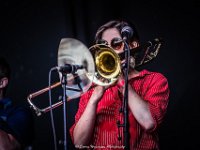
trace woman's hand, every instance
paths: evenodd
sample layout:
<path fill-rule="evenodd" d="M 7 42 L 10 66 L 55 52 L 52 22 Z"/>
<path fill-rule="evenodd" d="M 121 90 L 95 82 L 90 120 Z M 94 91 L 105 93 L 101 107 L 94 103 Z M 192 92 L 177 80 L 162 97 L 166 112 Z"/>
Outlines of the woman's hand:
<path fill-rule="evenodd" d="M 94 89 L 92 96 L 91 95 L 90 102 L 91 102 L 95 104 L 97 104 L 99 102 L 103 95 L 105 91 L 109 86 L 103 86 L 97 85 Z"/>

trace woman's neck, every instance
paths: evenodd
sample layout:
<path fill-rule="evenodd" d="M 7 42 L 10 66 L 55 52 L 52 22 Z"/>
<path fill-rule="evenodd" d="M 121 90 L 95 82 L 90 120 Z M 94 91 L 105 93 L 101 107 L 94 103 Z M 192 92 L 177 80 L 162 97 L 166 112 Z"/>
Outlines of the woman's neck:
<path fill-rule="evenodd" d="M 135 70 L 131 69 L 131 71 L 129 73 L 129 79 L 134 78 L 138 76 L 139 76 L 139 74 L 140 72 L 134 69 Z"/>

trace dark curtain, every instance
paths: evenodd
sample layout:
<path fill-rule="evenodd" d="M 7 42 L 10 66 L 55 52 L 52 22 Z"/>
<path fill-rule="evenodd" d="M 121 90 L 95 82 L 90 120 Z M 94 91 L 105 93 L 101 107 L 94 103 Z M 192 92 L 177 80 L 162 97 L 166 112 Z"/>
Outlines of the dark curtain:
<path fill-rule="evenodd" d="M 200 86 L 199 77 L 199 64 L 198 60 L 199 48 L 199 34 L 200 2 L 196 0 L 185 1 L 167 1 L 151 0 L 147 1 L 123 0 L 118 1 L 92 0 L 85 1 L 81 0 L 23 0 L 19 1 L 3 0 L 0 5 L 1 22 L 0 25 L 0 54 L 6 58 L 10 64 L 12 69 L 11 81 L 9 86 L 8 93 L 16 102 L 20 102 L 27 103 L 27 96 L 31 93 L 48 86 L 48 74 L 51 67 L 57 66 L 57 51 L 61 38 L 74 38 L 80 40 L 88 47 L 92 46 L 95 32 L 99 26 L 111 19 L 123 18 L 131 20 L 135 23 L 141 38 L 141 42 L 145 42 L 161 36 L 164 40 L 164 44 L 155 60 L 151 63 L 145 66 L 148 70 L 161 72 L 168 78 L 171 94 L 167 113 L 164 121 L 159 130 L 161 150 L 178 149 L 196 149 L 200 146 L 198 139 L 200 122 L 199 95 Z M 39 117 L 35 116 L 35 139 L 32 146 L 34 150 L 54 149 L 52 129 L 50 119 L 50 114 L 46 113 Z M 59 150 L 64 148 L 61 141 L 63 140 L 63 120 L 62 105 L 53 111 Z M 67 129 L 74 123 L 74 116 L 77 110 L 79 99 L 75 99 L 67 102 Z M 38 104 L 44 106 L 48 105 L 48 96 L 42 96 L 37 98 Z M 59 96 L 62 95 L 61 90 L 54 91 L 52 96 L 55 102 L 59 100 Z M 68 148 L 73 150 L 73 145 L 68 135 Z M 53 74 L 53 81 L 58 81 L 57 74 Z"/>

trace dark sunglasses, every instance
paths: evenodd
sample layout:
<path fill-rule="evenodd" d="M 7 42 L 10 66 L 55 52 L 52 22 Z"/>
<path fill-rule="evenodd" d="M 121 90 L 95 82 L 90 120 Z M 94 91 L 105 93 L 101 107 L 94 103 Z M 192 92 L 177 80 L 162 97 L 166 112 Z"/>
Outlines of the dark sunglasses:
<path fill-rule="evenodd" d="M 113 49 L 117 50 L 121 49 L 121 48 L 123 45 L 123 40 L 120 38 L 113 38 L 111 41 L 111 45 L 110 45 Z M 99 44 L 102 44 L 109 45 L 107 41 L 102 39 L 99 40 L 95 43 Z"/>

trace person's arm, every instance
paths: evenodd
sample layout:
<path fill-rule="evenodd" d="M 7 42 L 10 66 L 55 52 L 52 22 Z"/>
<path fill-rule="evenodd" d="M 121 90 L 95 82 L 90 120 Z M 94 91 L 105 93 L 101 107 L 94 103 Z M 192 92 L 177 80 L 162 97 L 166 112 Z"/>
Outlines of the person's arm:
<path fill-rule="evenodd" d="M 92 95 L 83 113 L 76 125 L 74 129 L 73 135 L 74 141 L 75 146 L 82 145 L 84 146 L 88 145 L 91 140 L 93 133 L 96 117 L 96 111 L 97 105 L 99 101 L 103 95 L 105 88 L 106 87 L 97 86 L 94 90 Z"/>
<path fill-rule="evenodd" d="M 19 142 L 10 134 L 8 134 L 4 131 L 0 129 L 0 150 L 20 150 L 20 146 L 21 147 Z"/>
<path fill-rule="evenodd" d="M 148 102 L 142 99 L 129 84 L 128 86 L 128 91 L 129 89 L 128 98 L 128 104 L 130 108 L 130 109 L 133 114 L 135 118 L 141 126 L 143 126 L 144 129 L 149 130 L 153 128 L 155 126 L 153 117 L 152 117 L 148 104 Z"/>
<path fill-rule="evenodd" d="M 128 87 L 129 92 L 128 93 L 128 103 L 129 107 L 135 118 L 142 127 L 146 130 L 152 130 L 156 128 L 158 124 L 160 124 L 165 114 L 168 102 L 169 93 L 168 84 L 166 78 L 160 74 L 157 74 L 152 77 L 151 82 L 148 86 L 144 96 L 142 97 L 137 94 L 133 87 L 129 84 Z"/>

